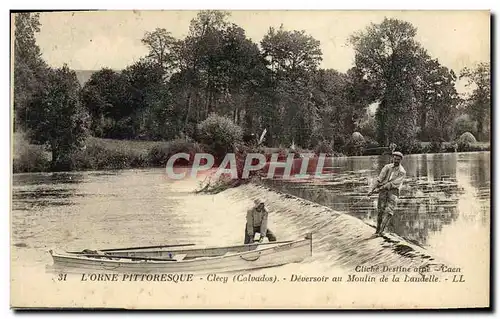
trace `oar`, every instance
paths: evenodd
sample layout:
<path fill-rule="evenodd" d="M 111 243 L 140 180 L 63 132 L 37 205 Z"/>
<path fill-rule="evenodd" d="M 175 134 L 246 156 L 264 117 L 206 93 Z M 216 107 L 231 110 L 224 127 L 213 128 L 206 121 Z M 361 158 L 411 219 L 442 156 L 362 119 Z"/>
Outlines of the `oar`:
<path fill-rule="evenodd" d="M 136 250 L 144 249 L 157 248 L 161 248 L 180 247 L 189 246 L 193 246 L 196 244 L 190 243 L 188 244 L 179 244 L 167 245 L 151 246 L 133 247 L 117 248 L 103 249 L 99 250 L 98 248 L 98 251 L 104 251 L 102 252 L 111 251 L 117 251 Z M 83 253 L 74 251 L 72 252 L 69 253 Z"/>
<path fill-rule="evenodd" d="M 130 250 L 141 249 L 160 248 L 165 248 L 178 247 L 189 246 L 193 246 L 196 244 L 192 243 L 188 243 L 190 244 L 181 244 L 165 245 L 153 246 L 133 247 L 122 248 L 104 249 L 99 251 L 115 251 L 120 250 L 118 251 Z"/>
<path fill-rule="evenodd" d="M 260 243 L 258 241 L 253 243 L 246 244 L 247 246 L 256 245 L 260 246 L 261 245 L 269 245 L 274 244 L 272 245 L 279 244 L 283 244 L 293 242 L 296 240 L 287 240 L 285 241 L 276 241 L 272 242 Z M 243 246 L 245 246 L 244 244 Z"/>
<path fill-rule="evenodd" d="M 113 259 L 120 258 L 136 260 L 145 260 L 164 261 L 178 261 L 175 259 L 167 259 L 148 257 L 126 256 L 110 255 L 90 254 L 81 254 L 81 255 L 89 257 L 111 258 Z"/>

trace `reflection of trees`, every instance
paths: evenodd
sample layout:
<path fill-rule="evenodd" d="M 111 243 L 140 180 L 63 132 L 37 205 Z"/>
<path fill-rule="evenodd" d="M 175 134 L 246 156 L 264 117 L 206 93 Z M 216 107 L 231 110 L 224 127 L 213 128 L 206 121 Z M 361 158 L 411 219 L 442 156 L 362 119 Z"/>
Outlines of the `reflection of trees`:
<path fill-rule="evenodd" d="M 403 164 L 408 174 L 403 187 L 394 219 L 388 227 L 388 231 L 393 231 L 402 236 L 425 244 L 432 233 L 441 231 L 444 226 L 453 223 L 458 217 L 457 203 L 459 194 L 462 190 L 456 178 L 458 154 L 452 154 L 424 154 L 405 158 Z M 376 158 L 370 157 L 334 161 L 334 165 L 339 167 L 340 173 L 334 174 L 327 180 L 291 183 L 284 181 L 266 181 L 275 189 L 325 205 L 339 211 L 343 211 L 363 220 L 376 218 L 376 198 L 366 198 L 368 187 L 368 182 L 376 178 L 382 167 L 390 161 L 389 156 L 380 156 Z M 478 197 L 489 196 L 489 163 L 489 154 L 482 154 L 468 167 L 473 167 L 469 174 L 468 179 L 475 181 L 474 187 L 480 187 Z"/>
<path fill-rule="evenodd" d="M 477 188 L 484 188 L 489 185 L 490 179 L 490 152 L 486 153 L 481 153 L 476 156 L 476 160 L 473 166 L 471 182 L 471 185 Z"/>
<path fill-rule="evenodd" d="M 393 220 L 392 226 L 394 231 L 399 234 L 404 234 L 404 236 L 423 244 L 425 244 L 430 234 L 441 231 L 444 225 L 448 225 L 457 219 L 458 215 L 456 207 L 450 207 L 438 206 L 434 211 L 432 205 L 428 204 L 424 202 L 416 205 L 424 206 L 425 213 L 417 213 L 413 212 L 407 208 L 399 209 Z"/>
<path fill-rule="evenodd" d="M 61 206 L 72 205 L 71 199 L 77 196 L 77 188 L 72 185 L 83 183 L 85 177 L 81 174 L 69 173 L 53 173 L 51 174 L 28 174 L 14 175 L 13 182 L 12 202 L 14 210 L 38 210 L 48 206 Z"/>

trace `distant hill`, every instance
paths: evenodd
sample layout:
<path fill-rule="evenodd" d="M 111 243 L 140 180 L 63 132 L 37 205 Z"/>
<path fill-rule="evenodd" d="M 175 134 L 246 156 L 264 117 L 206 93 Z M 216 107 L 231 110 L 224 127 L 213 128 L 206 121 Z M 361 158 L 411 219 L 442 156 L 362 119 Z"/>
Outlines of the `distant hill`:
<path fill-rule="evenodd" d="M 84 84 L 89 80 L 93 73 L 97 72 L 97 70 L 75 70 L 77 77 L 78 81 L 79 81 L 81 86 L 83 87 Z"/>

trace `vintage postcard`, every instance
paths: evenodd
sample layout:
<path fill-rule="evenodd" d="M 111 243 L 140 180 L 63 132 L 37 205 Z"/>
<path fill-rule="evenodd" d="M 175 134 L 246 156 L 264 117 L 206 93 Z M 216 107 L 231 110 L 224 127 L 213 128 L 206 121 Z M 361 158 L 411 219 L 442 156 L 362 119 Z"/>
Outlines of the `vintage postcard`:
<path fill-rule="evenodd" d="M 491 165 L 490 11 L 170 11 L 11 12 L 12 108 L 12 177 L 10 265 L 11 308 L 228 309 L 421 309 L 490 307 Z"/>

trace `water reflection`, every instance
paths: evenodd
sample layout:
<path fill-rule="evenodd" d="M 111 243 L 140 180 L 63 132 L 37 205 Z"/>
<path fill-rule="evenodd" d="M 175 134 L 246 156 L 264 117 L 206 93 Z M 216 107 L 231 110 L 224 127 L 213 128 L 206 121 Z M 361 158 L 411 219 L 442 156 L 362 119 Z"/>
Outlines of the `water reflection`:
<path fill-rule="evenodd" d="M 12 201 L 14 210 L 30 210 L 37 209 L 49 206 L 68 206 L 73 204 L 74 198 L 85 196 L 87 195 L 78 194 L 78 185 L 85 181 L 84 175 L 79 173 L 42 173 L 38 174 L 13 174 L 13 186 Z"/>
<path fill-rule="evenodd" d="M 387 229 L 413 242 L 426 245 L 430 236 L 441 231 L 445 227 L 452 224 L 462 215 L 479 215 L 483 224 L 489 220 L 490 179 L 490 152 L 478 153 L 427 154 L 406 156 L 402 164 L 407 172 L 407 178 L 404 183 L 395 216 Z M 384 165 L 390 162 L 389 156 L 373 156 L 369 157 L 334 158 L 331 165 L 336 167 L 335 173 L 325 179 L 285 181 L 281 180 L 264 180 L 269 187 L 295 195 L 352 215 L 370 224 L 376 223 L 377 194 L 367 198 L 369 187 L 377 176 Z M 479 206 L 467 211 L 458 204 L 466 198 L 482 202 Z"/>

